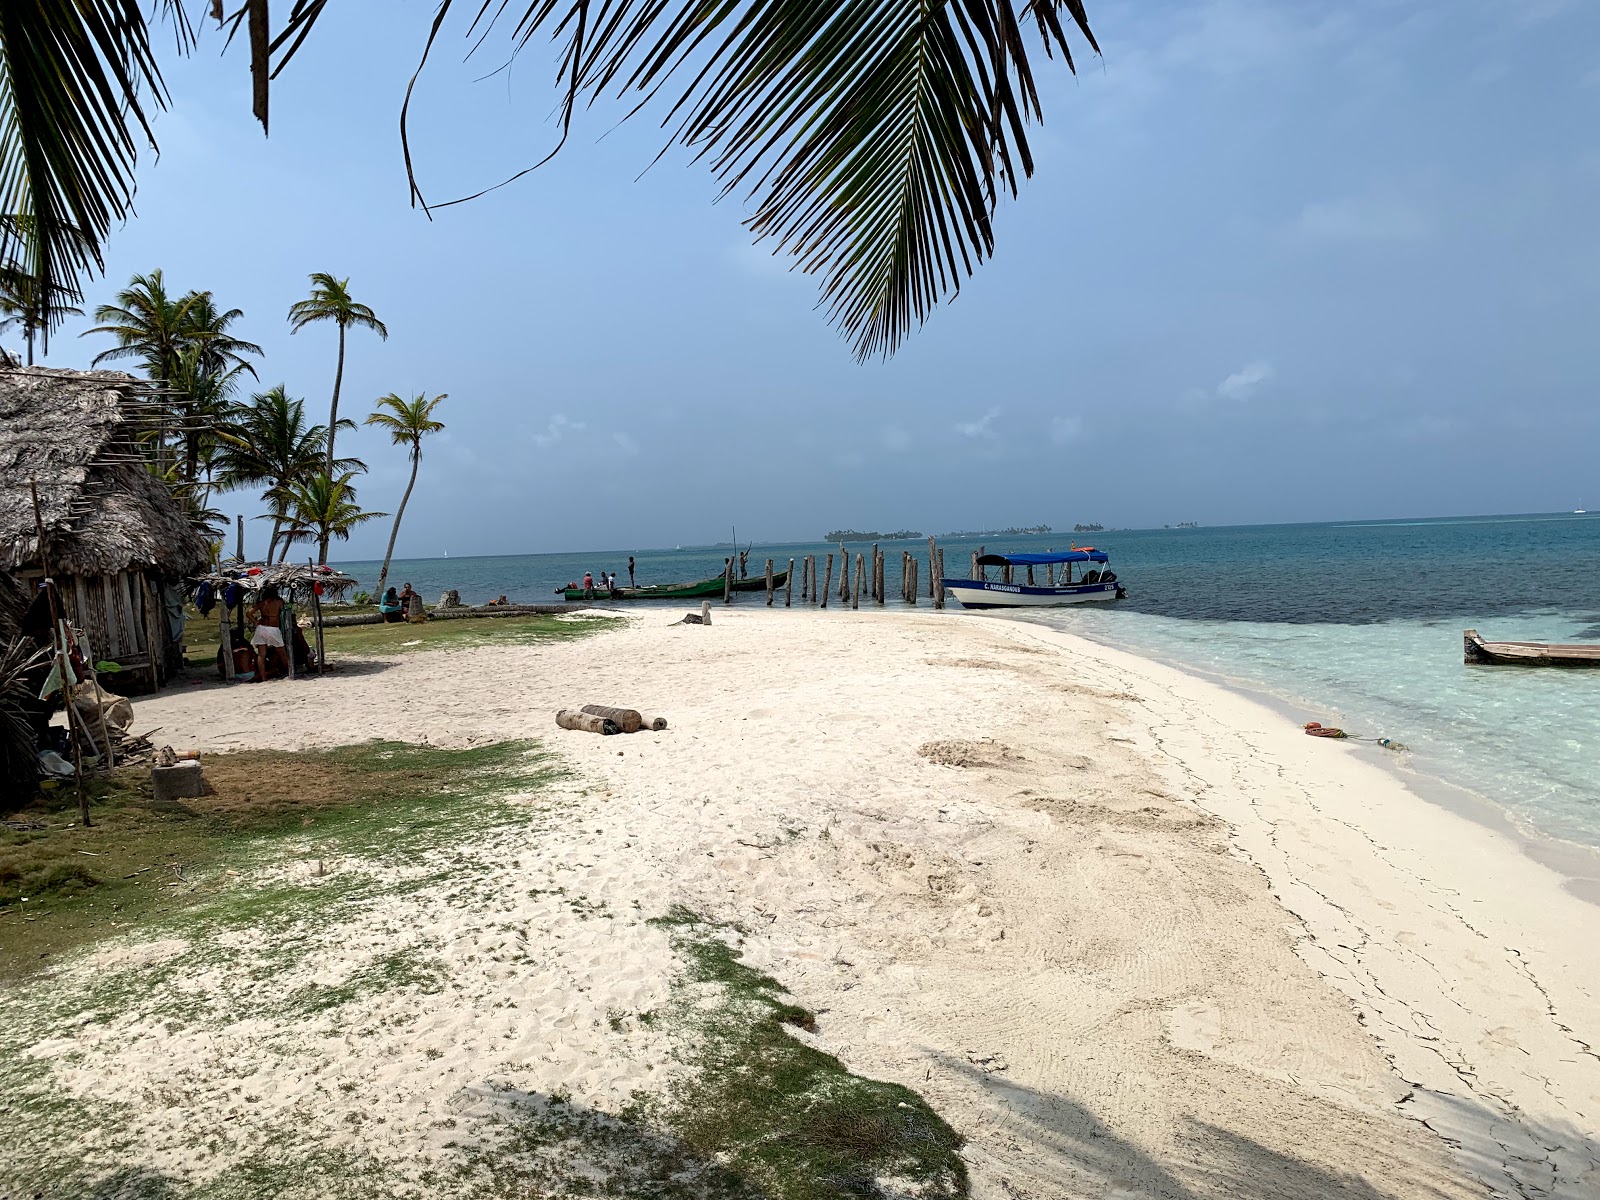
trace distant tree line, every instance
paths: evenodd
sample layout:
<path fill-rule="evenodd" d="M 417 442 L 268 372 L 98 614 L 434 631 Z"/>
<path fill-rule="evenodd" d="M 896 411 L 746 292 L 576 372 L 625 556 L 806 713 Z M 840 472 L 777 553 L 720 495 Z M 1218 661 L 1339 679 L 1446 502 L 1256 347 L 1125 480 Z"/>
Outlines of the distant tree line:
<path fill-rule="evenodd" d="M 939 535 L 946 538 L 967 538 L 1001 536 L 1040 535 L 1053 532 L 1052 527 L 1046 524 L 1031 527 L 1014 527 L 1003 529 L 998 529 L 967 531 L 954 531 Z"/>
<path fill-rule="evenodd" d="M 826 534 L 823 541 L 828 543 L 843 542 L 889 541 L 894 540 L 921 539 L 925 536 L 920 531 L 904 530 L 888 532 L 848 530 L 835 530 Z"/>

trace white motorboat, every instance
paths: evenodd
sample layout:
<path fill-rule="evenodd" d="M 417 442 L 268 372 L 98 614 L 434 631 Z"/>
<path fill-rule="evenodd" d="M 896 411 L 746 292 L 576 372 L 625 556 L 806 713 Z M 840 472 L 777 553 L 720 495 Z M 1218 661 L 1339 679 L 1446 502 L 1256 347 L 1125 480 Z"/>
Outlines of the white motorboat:
<path fill-rule="evenodd" d="M 978 559 L 979 579 L 944 578 L 945 591 L 965 608 L 981 609 L 1063 605 L 1123 598 L 1127 594 L 1112 570 L 1100 568 L 1109 561 L 1106 552 L 1089 547 L 1062 552 L 1010 554 L 986 554 Z M 1075 564 L 1089 564 L 1081 576 L 1074 577 Z M 999 580 L 988 578 L 990 567 L 999 568 Z"/>

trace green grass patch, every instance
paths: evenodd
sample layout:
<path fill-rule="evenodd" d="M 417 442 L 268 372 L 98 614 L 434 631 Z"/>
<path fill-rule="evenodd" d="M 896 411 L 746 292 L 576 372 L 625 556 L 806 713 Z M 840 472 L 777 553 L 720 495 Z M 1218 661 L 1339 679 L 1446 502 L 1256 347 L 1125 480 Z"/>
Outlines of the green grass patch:
<path fill-rule="evenodd" d="M 144 770 L 136 768 L 91 783 L 91 827 L 79 824 L 73 792 L 57 789 L 11 815 L 0 831 L 0 982 L 32 974 L 66 951 L 204 906 L 214 920 L 235 926 L 257 922 L 286 909 L 290 894 L 308 903 L 333 903 L 352 880 L 324 880 L 314 889 L 248 884 L 257 864 L 282 858 L 287 840 L 306 861 L 355 855 L 393 864 L 414 864 L 508 816 L 496 795 L 536 790 L 560 774 L 549 757 L 526 741 L 457 750 L 376 742 L 324 751 L 250 752 L 206 757 L 205 772 L 213 793 L 174 811 L 152 809 Z"/>
<path fill-rule="evenodd" d="M 419 624 L 377 624 L 328 628 L 323 633 L 330 660 L 341 654 L 360 656 L 407 654 L 417 651 L 495 645 L 526 645 L 577 639 L 620 627 L 625 618 L 592 616 L 574 619 L 551 614 L 437 620 Z M 215 619 L 194 617 L 189 620 L 185 635 L 186 664 L 193 669 L 214 668 L 220 638 Z"/>
<path fill-rule="evenodd" d="M 662 1116 L 679 1139 L 700 1159 L 719 1162 L 773 1200 L 842 1200 L 846 1197 L 882 1196 L 887 1185 L 932 1200 L 954 1200 L 967 1195 L 967 1176 L 958 1152 L 962 1140 L 919 1095 L 907 1088 L 854 1075 L 838 1060 L 792 1036 L 788 1027 L 815 1029 L 814 1015 L 790 1002 L 779 982 L 745 964 L 727 938 L 731 933 L 681 909 L 655 921 L 671 931 L 673 948 L 687 963 L 680 1012 L 699 1027 L 692 1033 L 694 1077 Z M 708 1015 L 694 1002 L 706 984 L 716 985 L 724 1001 Z"/>

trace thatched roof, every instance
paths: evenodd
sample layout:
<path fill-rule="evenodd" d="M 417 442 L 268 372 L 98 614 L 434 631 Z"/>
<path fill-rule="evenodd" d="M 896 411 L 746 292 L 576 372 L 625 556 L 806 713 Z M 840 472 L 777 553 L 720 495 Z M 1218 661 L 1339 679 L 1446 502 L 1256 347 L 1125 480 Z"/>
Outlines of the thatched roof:
<path fill-rule="evenodd" d="M 192 574 L 205 566 L 209 552 L 165 487 L 142 466 L 133 439 L 138 397 L 149 385 L 120 372 L 32 368 L 0 368 L 0 570 L 38 564 L 39 552 L 30 482 L 37 481 L 51 571 L 62 576 L 112 574 L 131 568 L 159 567 L 176 577 Z"/>
<path fill-rule="evenodd" d="M 275 587 L 281 595 L 292 595 L 298 603 L 309 598 L 314 584 L 321 583 L 324 597 L 331 600 L 340 596 L 359 582 L 355 578 L 330 567 L 313 567 L 308 564 L 284 563 L 274 564 L 256 563 L 242 563 L 235 559 L 222 564 L 221 568 L 211 570 L 195 577 L 194 583 L 208 583 L 219 590 L 234 582 L 252 595 L 268 585 Z"/>

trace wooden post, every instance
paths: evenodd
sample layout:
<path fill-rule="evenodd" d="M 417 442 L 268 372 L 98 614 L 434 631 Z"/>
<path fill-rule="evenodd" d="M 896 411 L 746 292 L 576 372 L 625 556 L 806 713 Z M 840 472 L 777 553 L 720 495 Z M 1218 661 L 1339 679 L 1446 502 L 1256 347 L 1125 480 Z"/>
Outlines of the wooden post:
<path fill-rule="evenodd" d="M 879 567 L 880 557 L 879 545 L 875 543 L 872 547 L 870 565 L 871 574 L 867 585 L 871 600 L 878 600 Z"/>
<path fill-rule="evenodd" d="M 971 571 L 970 578 L 975 581 L 980 578 L 979 573 L 980 569 L 978 560 L 979 556 L 977 552 L 973 552 L 971 558 Z"/>
<path fill-rule="evenodd" d="M 844 543 L 840 543 L 841 577 L 841 584 L 839 596 L 842 603 L 848 603 L 850 596 L 850 559 Z"/>
<path fill-rule="evenodd" d="M 785 608 L 792 607 L 793 582 L 794 576 L 795 560 L 790 558 L 786 579 Z"/>
<path fill-rule="evenodd" d="M 315 563 L 308 559 L 308 564 L 312 571 L 311 602 L 314 625 L 315 651 L 317 662 L 317 672 L 319 676 L 325 673 L 325 644 L 320 597 L 316 591 Z M 291 646 L 289 651 L 292 658 L 294 648 Z"/>
<path fill-rule="evenodd" d="M 908 553 L 907 558 L 907 565 L 909 577 L 906 593 L 908 601 L 911 606 L 916 606 L 918 602 L 918 581 L 917 577 L 919 560 Z"/>
<path fill-rule="evenodd" d="M 828 552 L 826 560 L 825 569 L 824 584 L 822 592 L 821 607 L 826 609 L 831 589 L 831 581 L 833 570 L 834 553 Z"/>
<path fill-rule="evenodd" d="M 934 607 L 939 610 L 944 609 L 946 593 L 943 584 L 944 572 L 943 549 L 937 549 L 935 553 L 937 561 L 933 568 L 934 582 Z"/>
<path fill-rule="evenodd" d="M 1027 566 L 1027 582 L 1028 586 L 1035 586 L 1034 569 L 1032 565 Z"/>
<path fill-rule="evenodd" d="M 1053 563 L 1047 565 L 1047 576 L 1048 586 L 1055 587 L 1055 568 Z"/>
<path fill-rule="evenodd" d="M 766 561 L 765 576 L 765 581 L 767 597 L 767 606 L 770 607 L 774 604 L 774 587 L 773 560 L 769 557 Z"/>
<path fill-rule="evenodd" d="M 859 609 L 859 605 L 863 587 L 864 561 L 864 556 L 863 552 L 858 552 L 856 562 L 855 588 L 854 586 L 852 609 Z"/>
<path fill-rule="evenodd" d="M 244 517 L 242 513 L 237 515 L 236 556 L 242 564 L 244 561 Z"/>
<path fill-rule="evenodd" d="M 802 556 L 800 560 L 802 573 L 801 576 L 802 582 L 801 595 L 802 603 L 808 598 L 809 571 L 809 556 Z"/>
<path fill-rule="evenodd" d="M 231 683 L 235 677 L 235 672 L 229 614 L 229 609 L 220 595 L 218 601 L 220 611 L 219 616 L 219 644 L 223 662 L 223 679 Z"/>
<path fill-rule="evenodd" d="M 725 605 L 731 604 L 731 586 L 733 577 L 734 561 L 731 556 L 725 564 L 724 583 L 724 601 Z"/>
<path fill-rule="evenodd" d="M 876 587 L 876 604 L 881 607 L 886 604 L 886 554 L 880 550 L 877 554 L 877 562 L 875 575 Z"/>
<path fill-rule="evenodd" d="M 936 558 L 937 551 L 935 538 L 931 536 L 928 539 L 928 559 L 929 563 L 930 599 L 935 597 L 935 587 L 937 575 Z"/>

